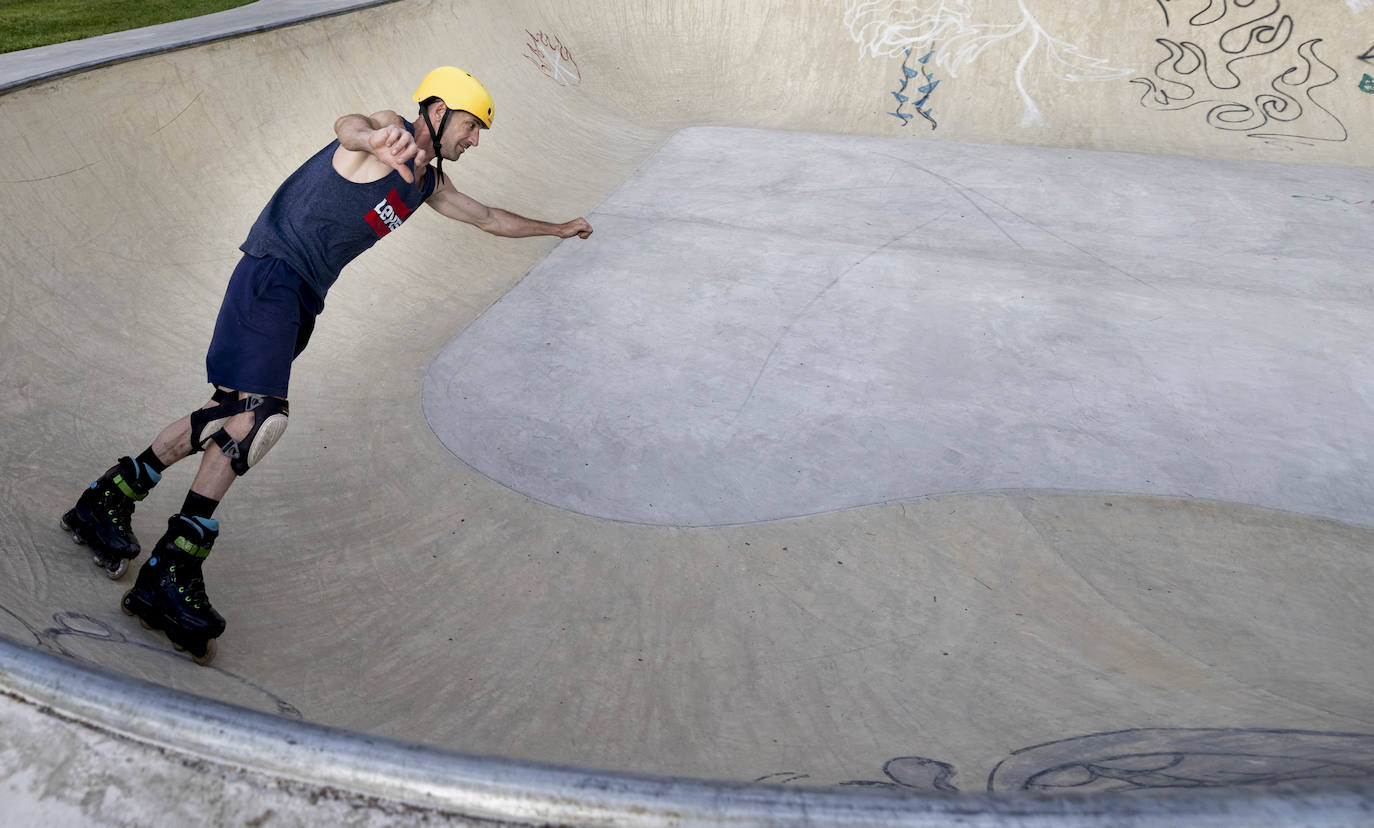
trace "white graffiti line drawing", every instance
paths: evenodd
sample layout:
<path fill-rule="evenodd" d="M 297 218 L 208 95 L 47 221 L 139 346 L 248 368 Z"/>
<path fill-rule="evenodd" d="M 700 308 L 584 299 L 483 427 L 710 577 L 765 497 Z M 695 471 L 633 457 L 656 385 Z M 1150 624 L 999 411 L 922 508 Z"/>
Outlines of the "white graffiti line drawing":
<path fill-rule="evenodd" d="M 956 0 L 846 0 L 845 24 L 862 51 L 874 57 L 896 57 L 923 44 L 930 49 L 937 42 L 941 45 L 935 62 L 951 77 L 957 77 L 959 70 L 974 61 L 989 47 L 1017 39 L 1029 42 L 1014 74 L 1015 83 L 1023 103 L 1022 127 L 1047 126 L 1046 119 L 1025 86 L 1026 70 L 1037 55 L 1043 55 L 1044 65 L 1053 76 L 1071 82 L 1116 80 L 1133 75 L 1135 70 L 1110 66 L 1107 60 L 1086 55 L 1075 45 L 1049 34 L 1039 23 L 1024 0 L 1014 0 L 1021 19 L 1010 23 L 976 20 L 972 3 Z"/>

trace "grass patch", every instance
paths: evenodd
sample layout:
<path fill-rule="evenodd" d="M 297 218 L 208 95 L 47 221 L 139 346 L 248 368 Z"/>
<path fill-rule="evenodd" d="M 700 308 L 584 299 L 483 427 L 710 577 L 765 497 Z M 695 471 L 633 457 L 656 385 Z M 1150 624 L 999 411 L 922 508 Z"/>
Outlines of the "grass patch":
<path fill-rule="evenodd" d="M 0 52 L 9 52 L 198 16 L 248 4 L 251 0 L 0 0 Z"/>

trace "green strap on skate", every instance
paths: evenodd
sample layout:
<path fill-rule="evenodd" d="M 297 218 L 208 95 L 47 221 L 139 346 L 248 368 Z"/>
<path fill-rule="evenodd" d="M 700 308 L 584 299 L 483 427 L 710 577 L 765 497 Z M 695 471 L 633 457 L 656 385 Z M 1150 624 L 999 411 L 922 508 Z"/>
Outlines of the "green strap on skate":
<path fill-rule="evenodd" d="M 117 474 L 113 479 L 113 481 L 123 494 L 135 501 L 141 501 L 146 497 L 146 493 L 140 493 L 133 489 L 124 479 L 122 474 Z"/>
<path fill-rule="evenodd" d="M 210 549 L 198 546 L 192 543 L 184 537 L 178 537 L 172 542 L 176 547 L 194 557 L 201 559 L 207 558 L 210 553 Z"/>

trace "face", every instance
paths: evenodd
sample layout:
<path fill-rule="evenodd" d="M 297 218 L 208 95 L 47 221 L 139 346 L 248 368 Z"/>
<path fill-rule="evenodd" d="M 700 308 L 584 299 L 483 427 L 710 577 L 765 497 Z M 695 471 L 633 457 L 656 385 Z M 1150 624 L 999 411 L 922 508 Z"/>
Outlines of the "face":
<path fill-rule="evenodd" d="M 445 160 L 456 161 L 468 149 L 478 145 L 480 131 L 485 127 L 477 117 L 465 111 L 458 110 L 453 112 L 442 138 L 442 153 Z"/>

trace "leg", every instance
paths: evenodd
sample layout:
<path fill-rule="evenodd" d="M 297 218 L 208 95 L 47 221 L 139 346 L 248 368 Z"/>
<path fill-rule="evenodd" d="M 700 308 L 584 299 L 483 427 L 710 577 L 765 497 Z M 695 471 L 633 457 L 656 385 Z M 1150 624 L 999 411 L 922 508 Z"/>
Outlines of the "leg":
<path fill-rule="evenodd" d="M 191 488 L 196 493 L 217 501 L 222 500 L 236 475 L 229 460 L 217 444 L 210 443 L 205 449 L 205 455 Z M 154 440 L 151 447 L 158 460 L 166 466 L 170 466 L 190 455 L 198 448 L 192 444 L 192 415 L 188 414 L 163 429 Z M 255 414 L 249 410 L 228 418 L 221 427 L 235 441 L 242 442 L 254 428 Z M 239 400 L 247 398 L 249 394 L 218 386 L 220 392 L 236 393 Z M 213 398 L 199 408 L 203 411 L 219 406 L 220 402 Z"/>
<path fill-rule="evenodd" d="M 208 406 L 190 415 L 189 428 L 192 451 L 205 450 L 206 454 L 192 488 L 193 493 L 218 501 L 227 490 L 235 476 L 242 476 L 272 448 L 285 431 L 289 418 L 289 408 L 285 398 L 236 391 L 217 385 L 217 391 Z"/>
<path fill-rule="evenodd" d="M 151 447 L 159 462 L 166 466 L 170 466 L 183 460 L 192 453 L 191 438 L 191 415 L 187 414 L 158 433 Z M 214 408 L 218 403 L 211 399 L 199 408 L 203 411 L 208 408 Z"/>
<path fill-rule="evenodd" d="M 192 453 L 190 437 L 190 415 L 188 414 L 165 428 L 158 434 L 151 445 L 151 449 L 161 463 L 167 466 L 175 464 Z M 216 403 L 212 400 L 203 405 L 202 409 L 211 407 Z"/>
<path fill-rule="evenodd" d="M 205 455 L 191 487 L 192 492 L 216 501 L 222 500 L 237 475 L 232 466 L 231 459 L 224 454 L 218 444 L 211 442 L 205 449 Z M 242 443 L 253 429 L 256 417 L 252 410 L 232 415 L 221 427 L 234 441 Z M 183 444 L 187 454 L 191 451 L 191 424 L 189 415 L 163 432 L 169 439 L 169 452 L 182 450 Z M 214 407 L 217 403 L 212 399 L 201 410 Z M 250 395 L 238 391 L 237 398 L 241 400 Z M 222 387 L 220 391 L 231 391 Z"/>
<path fill-rule="evenodd" d="M 164 630 L 175 646 L 190 650 L 197 663 L 206 664 L 213 656 L 213 641 L 225 631 L 225 620 L 212 606 L 205 589 L 202 566 L 219 534 L 219 522 L 210 516 L 214 505 L 222 498 L 235 478 L 247 472 L 273 445 L 285 429 L 288 417 L 285 399 L 236 392 L 220 387 L 210 406 L 190 415 L 185 436 L 173 429 L 168 441 L 180 450 L 182 438 L 194 449 L 207 452 L 182 512 L 169 518 L 167 532 L 157 543 L 148 561 L 141 567 L 134 587 L 123 596 L 123 610 L 140 618 L 144 625 Z"/>
<path fill-rule="evenodd" d="M 136 506 L 160 480 L 162 471 L 191 453 L 191 416 L 187 415 L 163 429 L 145 452 L 137 457 L 123 457 L 83 492 L 75 507 L 62 514 L 61 525 L 72 533 L 74 540 L 91 548 L 94 562 L 115 580 L 123 575 L 129 561 L 141 554 L 141 547 L 132 530 L 132 517 Z M 213 399 L 202 408 L 218 405 Z M 236 423 L 232 428 L 242 428 Z"/>
<path fill-rule="evenodd" d="M 321 305 L 301 279 L 281 260 L 244 256 L 229 282 L 206 359 L 207 378 L 218 389 L 207 405 L 165 428 L 151 447 L 159 462 L 174 462 L 200 450 L 206 452 L 181 512 L 170 517 L 167 530 L 140 571 L 134 587 L 124 597 L 123 608 L 149 625 L 164 630 L 173 643 L 190 651 L 203 664 L 213 655 L 213 641 L 223 633 L 226 624 L 206 595 L 202 566 L 218 536 L 220 525 L 211 515 L 236 478 L 257 464 L 284 432 L 288 417 L 286 398 L 292 360 L 304 348 Z"/>

